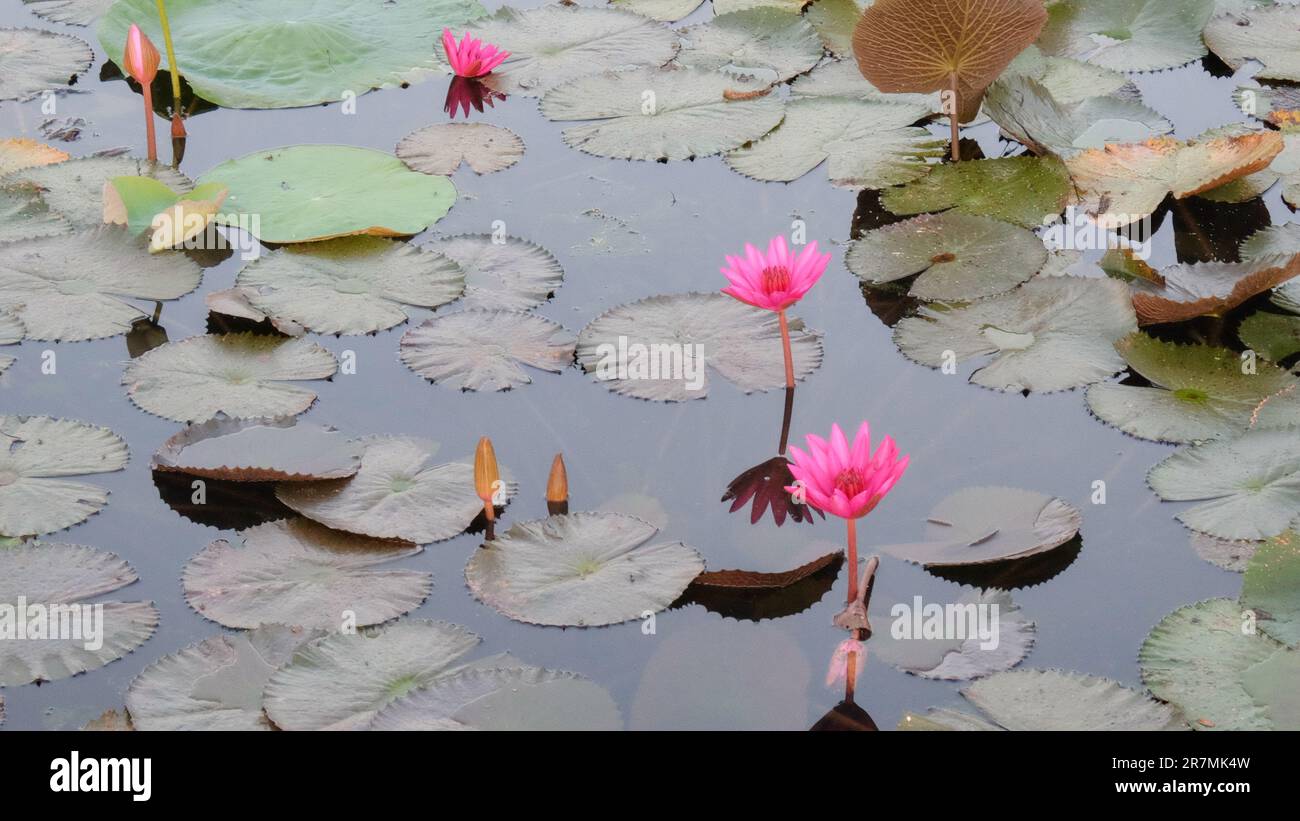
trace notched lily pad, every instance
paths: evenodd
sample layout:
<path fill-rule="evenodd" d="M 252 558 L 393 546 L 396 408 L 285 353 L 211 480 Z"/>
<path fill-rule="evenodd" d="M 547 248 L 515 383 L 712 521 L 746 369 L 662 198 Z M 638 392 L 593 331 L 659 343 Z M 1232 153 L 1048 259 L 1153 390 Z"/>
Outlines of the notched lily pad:
<path fill-rule="evenodd" d="M 677 64 L 709 70 L 720 70 L 737 75 L 752 75 L 770 82 L 785 81 L 814 67 L 823 55 L 823 47 L 814 29 L 802 16 L 777 9 L 760 7 L 725 12 L 715 7 L 715 16 L 707 22 L 685 28 L 681 32 L 685 43 L 676 56 Z"/>
<path fill-rule="evenodd" d="M 1287 532 L 1260 545 L 1250 560 L 1245 572 L 1240 600 L 1242 604 L 1256 612 L 1258 628 L 1271 637 L 1295 649 L 1300 647 L 1300 540 L 1295 532 Z"/>
<path fill-rule="evenodd" d="M 546 302 L 562 284 L 564 271 L 554 256 L 544 248 L 529 241 L 513 237 L 497 238 L 490 234 L 452 236 L 432 243 L 430 247 L 459 265 L 466 279 L 462 304 L 468 308 L 483 308 L 519 311 L 528 310 Z"/>
<path fill-rule="evenodd" d="M 1070 179 L 1064 165 L 1058 159 L 1021 156 L 952 164 L 935 167 L 927 176 L 901 187 L 882 192 L 882 204 L 893 213 L 903 215 L 952 210 L 964 213 L 986 216 L 1028 228 L 1037 228 L 1062 212 L 1070 194 Z"/>
<path fill-rule="evenodd" d="M 433 175 L 450 175 L 464 163 L 479 175 L 505 170 L 523 158 L 525 147 L 523 140 L 511 130 L 485 123 L 440 123 L 420 129 L 406 136 L 396 147 L 396 156 L 414 170 Z"/>
<path fill-rule="evenodd" d="M 468 310 L 432 318 L 403 334 L 400 345 L 400 358 L 412 370 L 433 382 L 468 391 L 503 391 L 529 384 L 532 380 L 524 366 L 559 374 L 573 362 L 576 339 L 556 322 L 527 312 Z"/>
<path fill-rule="evenodd" d="M 921 600 L 906 604 L 894 622 L 882 617 L 876 621 L 891 627 L 873 632 L 870 650 L 879 658 L 899 669 L 923 678 L 949 680 L 975 679 L 1012 668 L 1027 656 L 1035 641 L 1036 624 L 1026 617 L 1005 591 L 991 590 L 982 593 L 974 592 L 963 595 L 954 602 L 930 602 L 938 609 L 935 614 L 926 613 L 924 608 L 911 609 Z M 952 621 L 964 635 L 947 639 L 941 635 L 926 635 L 925 623 L 934 619 L 945 620 L 945 610 L 956 614 Z M 903 619 L 907 619 L 902 635 L 895 636 L 895 626 Z M 997 612 L 996 622 L 980 613 Z"/>
<path fill-rule="evenodd" d="M 1213 53 L 1235 71 L 1241 68 L 1247 60 L 1256 60 L 1263 65 L 1254 75 L 1255 79 L 1294 82 L 1300 81 L 1300 10 L 1290 4 L 1254 8 L 1245 8 L 1230 14 L 1220 15 L 1209 21 L 1203 33 L 1205 43 Z"/>
<path fill-rule="evenodd" d="M 153 456 L 150 467 L 156 471 L 181 473 L 220 480 L 250 482 L 277 481 L 312 481 L 348 478 L 360 468 L 361 445 L 349 441 L 344 434 L 328 426 L 295 423 L 293 418 L 264 419 L 216 419 L 186 428 L 168 439 Z"/>
<path fill-rule="evenodd" d="M 78 75 L 88 70 L 93 63 L 94 53 L 88 44 L 74 36 L 39 29 L 23 28 L 0 28 L 0 100 L 25 100 L 47 91 L 57 91 L 74 83 Z"/>
<path fill-rule="evenodd" d="M 1037 43 L 1045 54 L 1071 57 L 1120 71 L 1150 71 L 1177 67 L 1198 59 L 1207 53 L 1200 34 L 1215 11 L 1216 0 L 1103 0 L 1065 0 L 1050 5 L 1048 21 Z"/>
<path fill-rule="evenodd" d="M 1163 285 L 1140 280 L 1132 281 L 1134 306 L 1141 325 L 1177 322 L 1212 313 L 1219 314 L 1237 307 L 1253 296 L 1280 285 L 1300 274 L 1300 253 L 1291 255 L 1261 256 L 1244 263 L 1211 262 L 1177 265 L 1160 271 Z"/>

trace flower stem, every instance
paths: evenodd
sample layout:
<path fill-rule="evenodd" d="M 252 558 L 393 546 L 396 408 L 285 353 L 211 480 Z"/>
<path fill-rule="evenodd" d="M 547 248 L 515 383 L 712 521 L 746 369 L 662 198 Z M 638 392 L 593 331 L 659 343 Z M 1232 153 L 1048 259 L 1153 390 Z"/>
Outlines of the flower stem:
<path fill-rule="evenodd" d="M 857 671 L 857 652 L 848 652 L 847 657 L 845 683 L 845 701 L 850 702 L 854 701 L 855 695 Z"/>
<path fill-rule="evenodd" d="M 950 78 L 950 87 L 952 94 L 952 98 L 949 103 L 950 107 L 951 147 L 951 157 L 954 162 L 960 162 L 959 133 L 959 96 L 957 77 L 956 73 L 951 73 Z"/>
<path fill-rule="evenodd" d="M 851 605 L 858 599 L 858 569 L 856 519 L 850 518 L 847 521 L 847 550 L 849 573 L 849 585 L 847 601 Z"/>
<path fill-rule="evenodd" d="M 165 7 L 164 0 L 156 0 L 165 46 L 167 52 L 170 77 L 174 101 L 173 111 L 178 117 L 181 110 L 181 101 L 182 97 L 180 81 L 180 73 L 176 58 L 168 19 Z"/>
<path fill-rule="evenodd" d="M 783 346 L 786 380 L 786 385 L 787 389 L 794 389 L 795 383 L 791 344 L 790 339 L 788 322 L 785 310 L 780 310 L 778 314 Z"/>
<path fill-rule="evenodd" d="M 142 88 L 146 122 L 148 159 L 153 162 L 157 161 L 156 139 L 152 101 L 151 88 L 148 84 L 142 84 Z"/>

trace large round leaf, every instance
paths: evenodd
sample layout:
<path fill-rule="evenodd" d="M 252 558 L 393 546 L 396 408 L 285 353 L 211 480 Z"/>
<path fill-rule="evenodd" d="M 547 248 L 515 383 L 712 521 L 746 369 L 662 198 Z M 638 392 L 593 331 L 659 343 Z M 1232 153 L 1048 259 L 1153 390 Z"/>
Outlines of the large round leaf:
<path fill-rule="evenodd" d="M 53 22 L 84 26 L 91 24 L 103 16 L 116 0 L 23 0 L 33 13 L 42 18 Z"/>
<path fill-rule="evenodd" d="M 440 67 L 433 44 L 444 26 L 458 28 L 486 13 L 477 0 L 404 0 L 400 3 L 371 0 L 226 0 L 218 5 L 205 0 L 168 0 L 167 9 L 178 61 L 186 79 L 199 97 L 230 108 L 283 108 L 331 102 L 371 90 L 411 82 Z M 117 0 L 97 28 L 102 49 L 120 66 L 129 26 L 136 23 L 160 47 L 164 41 L 154 0 Z"/>
<path fill-rule="evenodd" d="M 878 657 L 895 667 L 923 678 L 954 680 L 973 679 L 1010 669 L 1021 662 L 1031 650 L 1035 639 L 1035 623 L 1024 615 L 1007 592 L 999 590 L 963 594 L 954 602 L 927 602 L 922 608 L 913 608 L 920 598 L 896 604 L 881 611 L 890 613 L 875 620 L 891 628 L 873 633 L 870 649 Z M 967 632 L 964 636 L 928 636 L 925 631 L 925 622 L 933 618 L 923 611 L 931 604 L 941 608 L 939 618 L 947 611 L 957 613 L 954 623 L 960 623 Z M 983 627 L 997 630 L 987 640 L 977 632 L 981 622 Z M 895 636 L 896 629 L 905 618 L 907 632 Z M 996 613 L 996 624 L 991 616 L 979 617 L 980 611 Z M 896 617 L 893 607 L 904 604 L 906 608 Z"/>
<path fill-rule="evenodd" d="M 1001 727 L 1010 730 L 1066 730 L 1125 731 L 1173 729 L 1181 725 L 1175 712 L 1139 691 L 1124 686 L 1113 680 L 1085 674 L 1056 670 L 1021 670 L 1001 673 L 976 682 L 961 692 L 963 696 Z"/>
<path fill-rule="evenodd" d="M 451 175 L 463 163 L 479 174 L 501 171 L 515 164 L 524 154 L 524 143 L 516 134 L 508 129 L 484 123 L 440 123 L 420 129 L 406 136 L 396 147 L 396 156 L 414 170 L 433 175 Z"/>
<path fill-rule="evenodd" d="M 659 529 L 634 517 L 608 513 L 577 513 L 515 524 L 507 533 L 480 546 L 466 566 L 466 580 L 475 596 L 509 617 L 526 623 L 562 626 L 598 626 L 618 623 L 667 608 L 683 593 L 692 580 L 704 570 L 704 562 L 695 550 L 679 542 L 647 545 Z"/>
<path fill-rule="evenodd" d="M 298 145 L 254 153 L 219 165 L 200 178 L 199 183 L 219 183 L 230 189 L 225 206 L 236 213 L 218 215 L 217 222 L 241 227 L 244 221 L 260 241 L 276 244 L 307 242 L 354 235 L 405 236 L 418 234 L 445 215 L 456 200 L 456 188 L 447 178 L 414 172 L 392 155 L 370 149 L 338 145 Z"/>
<path fill-rule="evenodd" d="M 882 204 L 893 213 L 905 215 L 951 210 L 963 213 L 986 216 L 1030 228 L 1037 228 L 1060 214 L 1064 208 L 1070 193 L 1069 175 L 1060 160 L 1022 156 L 943 165 L 934 168 L 928 175 L 901 187 L 882 192 Z"/>
<path fill-rule="evenodd" d="M 0 189 L 0 244 L 56 235 L 70 230 L 69 224 L 61 217 L 50 210 L 37 192 L 11 187 Z"/>
<path fill-rule="evenodd" d="M 1268 635 L 1294 648 L 1300 647 L 1300 542 L 1294 533 L 1289 532 L 1259 546 L 1250 560 L 1245 572 L 1240 600 L 1244 606 L 1255 611 L 1258 619 L 1258 627 Z"/>
<path fill-rule="evenodd" d="M 491 234 L 455 236 L 440 240 L 430 246 L 459 265 L 466 279 L 463 303 L 466 307 L 522 311 L 531 309 L 547 301 L 561 285 L 564 273 L 559 263 L 548 250 L 526 240 L 510 237 L 499 240 Z"/>
<path fill-rule="evenodd" d="M 1090 96 L 1071 102 L 1063 102 L 1047 87 L 1034 78 L 1021 75 L 1010 75 L 1000 79 L 991 86 L 984 102 L 984 109 L 1003 131 L 1038 153 L 1066 157 L 1090 148 L 1101 148 L 1108 143 L 1130 143 L 1169 133 L 1174 129 L 1169 121 L 1137 99 L 1118 95 Z"/>
<path fill-rule="evenodd" d="M 412 370 L 429 380 L 449 387 L 475 391 L 501 391 L 532 383 L 524 366 L 559 374 L 573 362 L 575 338 L 558 323 L 528 312 L 469 310 L 432 318 L 404 334 L 400 344 L 401 359 Z"/>
<path fill-rule="evenodd" d="M 94 53 L 88 44 L 76 37 L 38 29 L 20 28 L 0 28 L 0 100 L 23 100 L 47 91 L 55 91 L 66 87 L 76 80 L 76 76 L 89 69 L 94 59 Z"/>
<path fill-rule="evenodd" d="M 1215 0 L 1064 0 L 1050 5 L 1048 22 L 1038 40 L 1038 45 L 1045 54 L 1073 57 L 1120 71 L 1146 71 L 1170 68 L 1186 64 L 1207 54 L 1200 35 L 1215 11 Z"/>
<path fill-rule="evenodd" d="M 799 15 L 772 8 L 754 8 L 726 13 L 720 11 L 708 22 L 688 27 L 682 33 L 686 43 L 675 58 L 678 64 L 710 70 L 719 69 L 738 75 L 753 75 L 770 82 L 783 81 L 812 68 L 823 56 L 823 47 L 813 27 Z"/>
<path fill-rule="evenodd" d="M 307 481 L 348 478 L 359 470 L 361 447 L 333 427 L 296 423 L 294 418 L 273 419 L 216 419 L 197 425 L 191 425 L 169 438 L 153 456 L 150 466 L 154 471 L 182 473 L 225 481 Z"/>

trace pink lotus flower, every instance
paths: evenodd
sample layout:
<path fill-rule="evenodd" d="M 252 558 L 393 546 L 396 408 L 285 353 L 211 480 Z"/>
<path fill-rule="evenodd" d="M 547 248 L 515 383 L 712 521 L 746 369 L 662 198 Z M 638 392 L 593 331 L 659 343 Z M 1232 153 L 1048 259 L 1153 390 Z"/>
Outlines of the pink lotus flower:
<path fill-rule="evenodd" d="M 750 244 L 745 244 L 745 258 L 727 255 L 726 260 L 730 267 L 721 269 L 722 273 L 732 285 L 721 292 L 753 306 L 780 313 L 800 300 L 817 282 L 828 265 L 831 254 L 818 254 L 817 242 L 812 242 L 796 258 L 790 251 L 783 236 L 779 235 L 771 238 L 766 255 Z"/>
<path fill-rule="evenodd" d="M 471 78 L 480 77 L 489 73 L 510 57 L 510 52 L 501 51 L 495 46 L 472 38 L 468 30 L 458 45 L 450 28 L 444 28 L 442 37 L 444 50 L 447 60 L 456 76 Z"/>
<path fill-rule="evenodd" d="M 157 161 L 156 139 L 151 86 L 157 75 L 161 59 L 160 53 L 145 34 L 133 23 L 128 32 L 128 37 L 123 50 L 123 62 L 128 73 L 141 85 L 145 108 L 148 160 Z"/>

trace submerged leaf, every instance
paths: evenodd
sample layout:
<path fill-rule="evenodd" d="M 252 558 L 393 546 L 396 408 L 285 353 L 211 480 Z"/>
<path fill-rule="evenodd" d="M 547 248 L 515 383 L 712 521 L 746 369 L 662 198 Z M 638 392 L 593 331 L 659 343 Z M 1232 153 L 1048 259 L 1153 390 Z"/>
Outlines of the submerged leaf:
<path fill-rule="evenodd" d="M 433 175 L 449 175 L 456 171 L 463 162 L 480 175 L 503 170 L 513 165 L 523 157 L 525 149 L 523 140 L 509 129 L 484 123 L 442 123 L 420 129 L 406 136 L 396 147 L 396 156 L 414 170 Z"/>
<path fill-rule="evenodd" d="M 347 478 L 359 470 L 361 447 L 333 428 L 308 424 L 295 424 L 295 419 L 276 419 L 215 419 L 202 424 L 189 426 L 167 440 L 154 455 L 150 467 L 155 471 L 174 472 L 226 481 L 312 481 Z"/>
<path fill-rule="evenodd" d="M 490 234 L 454 236 L 432 243 L 430 247 L 459 265 L 465 277 L 465 288 L 462 303 L 466 308 L 482 308 L 521 311 L 533 308 L 547 301 L 561 285 L 564 273 L 559 263 L 549 251 L 529 241 L 508 236 L 500 243 Z"/>
<path fill-rule="evenodd" d="M 559 374 L 572 363 L 576 339 L 558 323 L 527 312 L 468 310 L 430 319 L 403 335 L 400 345 L 400 358 L 412 370 L 431 381 L 462 390 L 507 390 L 531 383 L 532 379 L 522 365 Z"/>
<path fill-rule="evenodd" d="M 88 44 L 76 37 L 44 30 L 27 28 L 0 28 L 0 100 L 24 100 L 48 91 L 54 91 L 73 83 L 78 75 L 88 70 L 94 61 L 94 53 Z"/>

